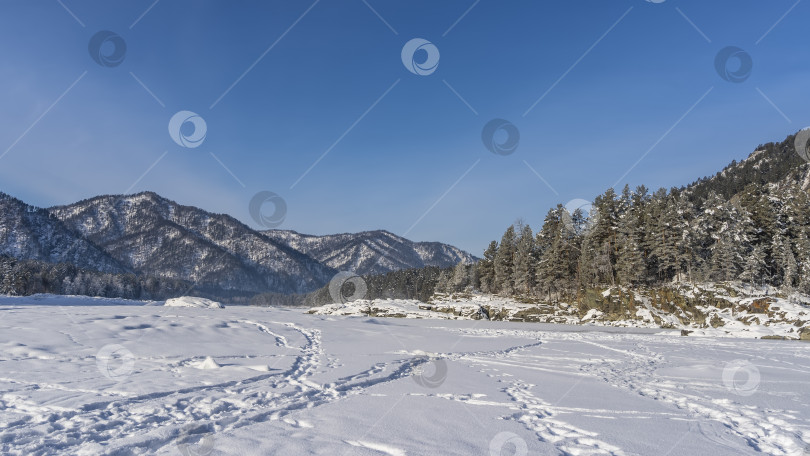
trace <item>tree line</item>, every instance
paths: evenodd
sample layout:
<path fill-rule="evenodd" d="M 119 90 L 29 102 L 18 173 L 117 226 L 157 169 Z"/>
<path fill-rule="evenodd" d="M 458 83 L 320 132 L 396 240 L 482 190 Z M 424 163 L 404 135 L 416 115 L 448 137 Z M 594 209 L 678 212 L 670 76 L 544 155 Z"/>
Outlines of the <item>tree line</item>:
<path fill-rule="evenodd" d="M 810 291 L 810 200 L 806 191 L 795 185 L 751 184 L 727 200 L 710 190 L 704 198 L 695 198 L 688 189 L 659 190 L 651 194 L 643 185 L 632 191 L 626 186 L 619 196 L 611 188 L 594 200 L 589 214 L 578 208 L 571 213 L 561 205 L 549 210 L 539 231 L 535 235 L 529 225 L 520 223 L 509 226 L 499 241 L 492 241 L 484 253 L 484 258 L 475 265 L 460 265 L 442 275 L 436 291 L 458 291 L 471 287 L 489 293 L 557 299 L 576 295 L 580 290 L 596 286 L 619 285 L 653 285 L 674 282 L 740 281 L 754 285 L 774 285 L 789 290 Z"/>
<path fill-rule="evenodd" d="M 6 256 L 0 256 L 0 294 L 17 295 L 26 296 L 39 293 L 92 296 L 141 300 L 161 300 L 181 296 L 191 288 L 192 284 L 187 281 L 134 274 L 113 274 L 83 269 L 68 263 L 51 263 L 34 260 L 22 260 Z"/>

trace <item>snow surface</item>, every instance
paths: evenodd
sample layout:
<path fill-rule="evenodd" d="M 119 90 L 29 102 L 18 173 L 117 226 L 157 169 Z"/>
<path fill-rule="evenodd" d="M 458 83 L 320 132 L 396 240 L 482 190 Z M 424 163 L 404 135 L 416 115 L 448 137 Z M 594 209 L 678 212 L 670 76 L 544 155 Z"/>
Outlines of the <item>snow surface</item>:
<path fill-rule="evenodd" d="M 305 314 L 302 310 L 231 306 L 218 312 L 192 307 L 121 305 L 93 298 L 41 296 L 33 298 L 0 297 L 0 454 L 136 455 L 140 454 L 341 455 L 560 455 L 803 455 L 810 444 L 810 345 L 804 342 L 679 336 L 676 330 L 462 320 L 349 317 Z"/>

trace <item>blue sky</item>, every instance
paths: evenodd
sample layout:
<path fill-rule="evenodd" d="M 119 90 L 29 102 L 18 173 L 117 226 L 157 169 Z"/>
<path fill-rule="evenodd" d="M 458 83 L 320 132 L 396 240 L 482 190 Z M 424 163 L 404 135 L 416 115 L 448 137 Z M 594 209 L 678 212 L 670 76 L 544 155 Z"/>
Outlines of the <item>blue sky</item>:
<path fill-rule="evenodd" d="M 151 190 L 178 202 L 232 215 L 254 227 L 262 227 L 249 215 L 249 201 L 260 190 L 281 195 L 288 209 L 281 228 L 316 234 L 385 229 L 412 239 L 448 242 L 480 255 L 490 240 L 499 238 L 506 226 L 520 218 L 538 229 L 549 207 L 578 198 L 589 200 L 612 186 L 676 187 L 717 171 L 733 159 L 745 158 L 758 144 L 780 140 L 810 124 L 810 35 L 806 31 L 810 3 L 794 1 L 586 0 L 502 2 L 491 0 L 428 1 L 334 0 L 277 2 L 4 0 L 0 5 L 0 190 L 39 206 L 64 204 L 95 195 Z M 168 130 L 169 118 L 186 109 L 204 118 L 208 133 L 199 148 L 185 148 L 173 141 Z M 414 37 L 430 41 L 440 52 L 438 68 L 430 75 L 411 74 L 400 59 L 403 46 Z M 492 154 L 482 142 L 482 128 L 495 117 L 511 122 L 521 134 L 518 148 L 510 155 Z M 124 60 L 112 68 L 91 59 L 87 43 L 102 29 L 116 33 L 127 44 Z M 743 83 L 726 82 L 715 69 L 715 56 L 726 46 L 739 46 L 754 64 Z M 108 42 L 100 54 L 113 50 Z"/>

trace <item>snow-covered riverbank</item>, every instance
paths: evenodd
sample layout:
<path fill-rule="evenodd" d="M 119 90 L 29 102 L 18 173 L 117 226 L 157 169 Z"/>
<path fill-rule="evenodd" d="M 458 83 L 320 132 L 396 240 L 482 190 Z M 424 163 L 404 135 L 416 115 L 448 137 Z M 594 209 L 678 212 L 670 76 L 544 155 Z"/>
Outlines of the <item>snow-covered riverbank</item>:
<path fill-rule="evenodd" d="M 577 304 L 522 300 L 482 294 L 462 293 L 451 295 L 437 295 L 430 303 L 394 299 L 362 300 L 324 305 L 310 310 L 313 314 L 328 315 L 442 319 L 461 319 L 604 326 L 632 328 L 658 328 L 683 330 L 685 335 L 720 337 L 801 339 L 810 337 L 810 297 L 796 293 L 780 294 L 770 289 L 748 289 L 741 286 L 705 284 L 698 286 L 684 285 L 651 289 L 647 288 L 633 289 L 614 287 L 590 293 Z"/>

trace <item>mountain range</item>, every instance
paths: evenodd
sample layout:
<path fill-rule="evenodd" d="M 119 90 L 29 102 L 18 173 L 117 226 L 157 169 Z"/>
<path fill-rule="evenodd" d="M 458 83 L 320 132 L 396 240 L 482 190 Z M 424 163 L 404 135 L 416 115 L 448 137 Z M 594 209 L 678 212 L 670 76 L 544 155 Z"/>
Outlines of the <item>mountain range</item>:
<path fill-rule="evenodd" d="M 0 192 L 0 254 L 15 258 L 53 263 L 69 263 L 84 269 L 114 274 L 129 273 L 189 281 L 195 285 L 249 293 L 305 293 L 323 286 L 339 271 L 346 270 L 362 275 L 430 265 L 443 267 L 476 260 L 473 256 L 454 247 L 439 243 L 413 242 L 383 230 L 328 236 L 311 236 L 283 230 L 256 231 L 229 215 L 211 213 L 195 207 L 182 205 L 151 192 L 130 195 L 108 195 L 86 199 L 73 204 L 44 209 L 31 206 Z"/>
<path fill-rule="evenodd" d="M 477 258 L 448 244 L 411 241 L 383 230 L 321 236 L 308 235 L 286 230 L 256 231 L 231 216 L 211 213 L 195 207 L 185 206 L 150 192 L 127 195 L 99 196 L 63 206 L 38 208 L 0 192 L 0 257 L 51 264 L 69 264 L 86 271 L 113 276 L 157 277 L 171 290 L 186 286 L 251 295 L 261 293 L 301 294 L 320 289 L 339 271 L 351 271 L 361 275 L 383 274 L 394 271 L 477 262 Z M 690 225 L 689 218 L 706 221 L 713 212 L 723 213 L 726 221 L 712 221 L 705 243 L 697 246 L 709 258 L 716 247 L 734 250 L 718 241 L 718 236 L 732 228 L 744 230 L 732 240 L 742 251 L 732 266 L 735 271 L 751 261 L 745 260 L 757 245 L 768 274 L 780 271 L 777 261 L 783 261 L 792 270 L 792 260 L 770 244 L 784 238 L 796 244 L 792 253 L 801 271 L 806 266 L 804 244 L 810 233 L 804 233 L 807 192 L 810 188 L 810 167 L 795 150 L 793 135 L 780 142 L 761 145 L 743 161 L 735 161 L 717 173 L 670 192 L 669 197 L 663 189 L 652 195 L 651 218 L 652 232 L 666 227 L 669 222 L 660 220 L 663 209 L 678 202 L 688 209 L 670 227 L 685 225 L 677 238 L 694 237 L 703 227 Z M 21 265 L 10 282 L 2 285 L 11 290 L 24 288 L 34 268 Z M 38 279 L 45 283 L 63 283 L 66 277 L 57 271 L 56 277 L 45 275 Z M 389 280 L 409 282 L 408 275 L 393 275 Z M 115 283 L 116 278 L 96 279 L 98 289 L 101 283 Z M 654 243 L 643 247 L 651 252 L 662 247 Z M 71 275 L 73 283 L 83 283 L 80 277 Z"/>
<path fill-rule="evenodd" d="M 333 269 L 353 271 L 361 275 L 382 274 L 397 270 L 431 266 L 446 267 L 461 262 L 467 264 L 475 262 L 476 258 L 468 253 L 450 245 L 434 242 L 413 242 L 383 230 L 365 232 L 354 234 L 341 234 L 321 236 L 307 235 L 285 230 L 269 230 L 262 232 L 267 236 L 307 254 Z"/>

